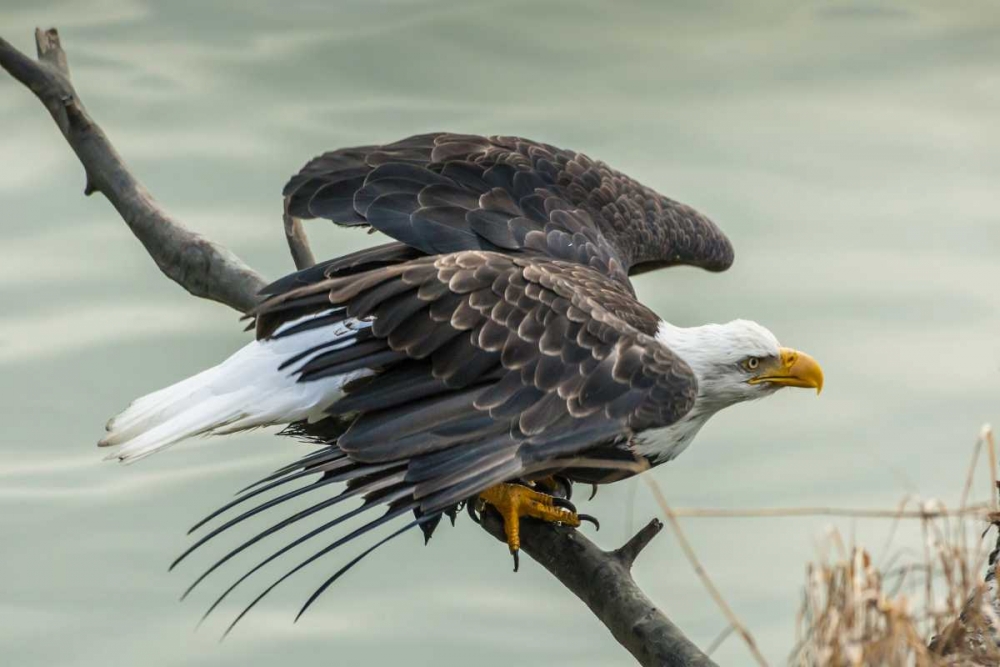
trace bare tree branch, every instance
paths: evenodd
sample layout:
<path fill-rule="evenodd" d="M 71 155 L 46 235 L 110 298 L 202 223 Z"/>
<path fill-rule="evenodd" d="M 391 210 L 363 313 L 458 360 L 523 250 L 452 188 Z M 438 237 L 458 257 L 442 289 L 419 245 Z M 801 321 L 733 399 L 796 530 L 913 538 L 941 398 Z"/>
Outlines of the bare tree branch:
<path fill-rule="evenodd" d="M 659 520 L 654 519 L 631 538 L 621 547 L 614 551 L 613 554 L 625 567 L 630 569 L 641 551 L 645 549 L 652 540 L 663 528 L 663 524 Z"/>
<path fill-rule="evenodd" d="M 288 210 L 289 198 L 284 199 L 284 208 L 283 219 L 286 238 L 293 261 L 297 269 L 301 270 L 315 265 L 316 261 L 300 219 L 291 215 Z"/>
<path fill-rule="evenodd" d="M 110 201 L 163 273 L 193 295 L 214 300 L 245 313 L 257 303 L 257 292 L 266 284 L 263 278 L 231 252 L 190 230 L 167 214 L 133 175 L 99 126 L 91 119 L 70 81 L 66 55 L 61 47 L 58 32 L 54 28 L 46 31 L 36 30 L 38 60 L 32 60 L 0 37 L 0 66 L 32 91 L 47 109 L 85 169 L 86 177 L 85 195 L 99 191 Z"/>
<path fill-rule="evenodd" d="M 244 312 L 253 307 L 264 280 L 228 250 L 195 233 L 167 215 L 132 174 L 99 126 L 89 117 L 70 81 L 67 61 L 56 30 L 36 31 L 39 60 L 30 59 L 0 37 L 0 65 L 42 101 L 83 165 L 87 176 L 86 194 L 100 190 L 114 206 L 164 274 L 196 296 L 212 299 Z M 530 521 L 522 524 L 522 548 L 584 602 L 643 666 L 678 667 L 714 665 L 642 592 L 631 577 L 630 568 L 639 553 L 663 527 L 655 519 L 620 549 L 605 553 L 575 529 Z M 298 269 L 316 263 L 300 222 L 285 211 L 284 222 L 289 248 Z M 492 535 L 503 538 L 502 524 L 494 513 L 483 514 L 483 525 Z"/>
<path fill-rule="evenodd" d="M 700 667 L 716 664 L 693 644 L 646 596 L 632 578 L 630 569 L 635 558 L 664 526 L 659 520 L 654 519 L 618 550 L 605 553 L 576 529 L 523 518 L 520 529 L 521 549 L 544 567 L 589 607 L 594 614 L 611 632 L 615 639 L 645 667 Z M 496 538 L 505 542 L 503 524 L 498 513 L 490 509 L 482 513 L 482 526 Z"/>

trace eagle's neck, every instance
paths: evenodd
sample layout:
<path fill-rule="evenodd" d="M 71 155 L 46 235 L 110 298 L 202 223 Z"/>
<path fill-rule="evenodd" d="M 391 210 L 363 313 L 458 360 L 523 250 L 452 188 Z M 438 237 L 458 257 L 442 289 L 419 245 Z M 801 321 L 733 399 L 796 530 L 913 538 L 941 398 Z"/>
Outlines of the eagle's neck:
<path fill-rule="evenodd" d="M 690 444 L 703 426 L 714 413 L 697 411 L 697 406 L 677 422 L 667 427 L 644 432 L 634 445 L 634 451 L 648 459 L 651 466 L 655 466 L 673 459 L 680 455 Z"/>
<path fill-rule="evenodd" d="M 720 410 L 739 401 L 740 397 L 727 390 L 727 384 L 718 367 L 719 351 L 729 344 L 723 325 L 711 324 L 694 327 L 678 327 L 661 320 L 656 338 L 684 360 L 695 374 L 698 384 L 698 391 L 693 408 L 677 422 L 669 426 L 645 433 L 637 449 L 639 453 L 649 458 L 652 464 L 656 465 L 675 458 L 689 445 L 706 422 Z"/>
<path fill-rule="evenodd" d="M 738 387 L 732 383 L 726 361 L 733 344 L 733 340 L 726 325 L 718 324 L 709 324 L 693 327 L 678 327 L 661 320 L 656 338 L 687 363 L 694 373 L 698 384 L 698 392 L 695 405 L 688 416 L 695 417 L 702 416 L 706 419 L 716 412 L 743 400 Z"/>

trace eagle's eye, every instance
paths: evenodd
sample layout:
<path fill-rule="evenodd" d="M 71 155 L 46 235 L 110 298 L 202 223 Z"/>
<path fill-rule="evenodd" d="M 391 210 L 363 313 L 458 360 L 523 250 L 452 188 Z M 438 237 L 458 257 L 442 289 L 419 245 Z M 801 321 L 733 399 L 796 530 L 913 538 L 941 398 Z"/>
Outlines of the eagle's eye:
<path fill-rule="evenodd" d="M 757 357 L 748 357 L 742 364 L 745 370 L 752 371 L 758 368 L 761 360 Z"/>

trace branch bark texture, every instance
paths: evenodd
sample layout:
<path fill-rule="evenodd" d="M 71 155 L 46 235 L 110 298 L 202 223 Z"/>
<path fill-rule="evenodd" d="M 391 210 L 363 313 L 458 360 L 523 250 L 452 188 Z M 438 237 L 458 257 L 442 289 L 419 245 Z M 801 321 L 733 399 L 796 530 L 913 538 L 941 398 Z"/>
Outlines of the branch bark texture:
<path fill-rule="evenodd" d="M 285 197 L 283 220 L 286 239 L 293 261 L 297 269 L 301 270 L 315 265 L 316 261 L 303 226 L 301 220 L 291 215 L 288 210 L 289 199 Z"/>
<path fill-rule="evenodd" d="M 0 65 L 41 100 L 86 171 L 85 195 L 100 192 L 108 199 L 165 275 L 195 296 L 211 299 L 245 313 L 257 303 L 257 292 L 266 284 L 263 278 L 231 252 L 191 230 L 167 214 L 131 172 L 98 124 L 89 116 L 71 82 L 66 55 L 55 29 L 36 30 L 38 60 L 26 56 L 0 37 Z M 525 520 L 521 532 L 522 549 L 582 600 L 625 648 L 644 666 L 688 667 L 714 665 L 647 597 L 632 579 L 630 568 L 638 554 L 663 527 L 659 520 L 650 523 L 618 551 L 604 552 L 574 529 Z M 288 247 L 298 269 L 316 263 L 300 222 L 286 213 L 284 219 Z M 483 514 L 483 526 L 493 535 L 503 539 L 503 525 L 494 514 Z"/>
<path fill-rule="evenodd" d="M 61 46 L 57 31 L 53 29 L 36 31 L 38 60 L 31 59 L 0 37 L 0 66 L 33 92 L 46 108 L 82 164 L 86 174 L 85 195 L 100 191 L 115 208 L 164 274 L 193 295 L 217 301 L 245 313 L 257 303 L 257 293 L 266 283 L 262 277 L 231 252 L 189 229 L 167 214 L 131 172 L 98 124 L 89 116 L 70 79 L 66 55 Z"/>
<path fill-rule="evenodd" d="M 576 529 L 523 519 L 520 526 L 521 549 L 551 573 L 567 588 L 587 605 L 594 614 L 611 632 L 615 639 L 645 667 L 706 667 L 716 664 L 699 649 L 647 597 L 632 578 L 631 569 L 635 559 L 664 526 L 659 520 L 654 519 L 618 550 L 607 552 L 603 551 Z M 500 541 L 505 541 L 502 521 L 495 511 L 487 511 L 482 516 L 482 526 Z"/>

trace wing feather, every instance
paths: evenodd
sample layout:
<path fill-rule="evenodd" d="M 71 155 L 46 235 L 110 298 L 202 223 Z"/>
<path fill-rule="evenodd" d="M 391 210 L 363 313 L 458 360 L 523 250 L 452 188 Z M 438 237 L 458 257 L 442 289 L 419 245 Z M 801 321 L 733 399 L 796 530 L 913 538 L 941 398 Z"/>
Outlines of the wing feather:
<path fill-rule="evenodd" d="M 389 145 L 340 149 L 314 158 L 284 188 L 289 213 L 303 218 L 322 217 L 346 226 L 368 225 L 428 255 L 461 251 L 503 249 L 514 253 L 534 252 L 550 258 L 581 264 L 627 285 L 629 275 L 664 266 L 684 263 L 718 271 L 732 264 L 733 250 L 727 238 L 710 220 L 693 209 L 661 195 L 604 164 L 582 154 L 516 137 L 462 135 L 436 133 L 411 137 Z"/>
<path fill-rule="evenodd" d="M 336 444 L 353 459 L 365 463 L 414 460 L 442 449 L 470 447 L 480 440 L 498 438 L 519 448 L 527 444 L 544 450 L 546 441 L 574 432 L 577 454 L 599 444 L 590 432 L 595 415 L 615 423 L 615 438 L 627 441 L 643 429 L 672 424 L 690 408 L 697 389 L 690 369 L 651 335 L 659 321 L 620 284 L 587 267 L 569 262 L 477 251 L 417 259 L 351 276 L 318 281 L 311 289 L 301 288 L 294 298 L 274 297 L 260 308 L 260 315 L 326 293 L 327 303 L 371 324 L 370 339 L 351 348 L 322 350 L 303 369 L 303 379 L 335 369 L 379 368 L 375 378 L 348 387 L 343 409 L 334 407 L 332 414 L 359 413 Z M 606 426 L 596 429 L 605 438 Z"/>
<path fill-rule="evenodd" d="M 315 345 L 286 366 L 301 382 L 360 369 L 370 372 L 342 386 L 346 395 L 328 409 L 325 420 L 297 424 L 295 431 L 326 442 L 324 449 L 263 479 L 205 521 L 237 511 L 194 543 L 177 561 L 260 513 L 317 493 L 335 482 L 346 481 L 349 487 L 338 495 L 318 499 L 243 541 L 208 567 L 187 592 L 245 549 L 318 512 L 334 512 L 332 519 L 281 547 L 241 576 L 214 601 L 209 612 L 254 573 L 297 546 L 379 505 L 389 505 L 388 511 L 301 561 L 251 602 L 247 610 L 292 573 L 392 520 L 412 512 L 418 519 L 405 527 L 435 524 L 439 515 L 496 483 L 575 468 L 578 458 L 611 452 L 613 457 L 626 458 L 635 437 L 644 430 L 674 423 L 691 408 L 698 388 L 690 368 L 651 335 L 659 319 L 635 300 L 627 286 L 580 262 L 472 249 L 446 255 L 409 257 L 393 244 L 284 279 L 267 290 L 272 295 L 255 311 L 258 337 L 295 337 L 293 320 L 312 313 L 319 323 L 310 335 L 330 326 L 332 339 L 350 316 L 358 328 L 349 345 Z M 490 183 L 518 180 L 514 162 L 493 168 Z M 236 509 L 246 501 L 278 489 L 278 494 L 247 509 Z M 283 486 L 314 473 L 321 476 L 307 485 L 285 491 Z M 361 496 L 361 506 L 337 513 L 340 502 Z M 380 195 L 371 206 L 388 197 L 415 199 L 412 193 Z M 417 148 L 401 147 L 384 153 L 396 158 Z M 403 171 L 420 165 L 383 163 Z M 332 581 L 358 561 L 354 559 L 328 581 Z M 494 204 L 501 208 L 509 204 L 498 195 Z"/>

